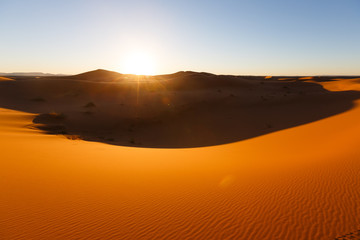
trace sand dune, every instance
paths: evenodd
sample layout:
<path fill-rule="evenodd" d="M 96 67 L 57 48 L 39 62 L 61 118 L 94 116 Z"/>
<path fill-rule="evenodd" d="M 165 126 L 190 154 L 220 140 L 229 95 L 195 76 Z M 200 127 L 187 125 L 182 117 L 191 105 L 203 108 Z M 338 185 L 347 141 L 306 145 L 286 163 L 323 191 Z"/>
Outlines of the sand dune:
<path fill-rule="evenodd" d="M 100 83 L 90 83 L 79 80 L 18 80 L 1 84 L 0 135 L 0 173 L 2 193 L 0 197 L 0 239 L 326 239 L 358 237 L 360 226 L 360 187 L 359 174 L 360 111 L 357 91 L 360 87 L 360 83 L 355 79 L 324 81 L 309 79 L 291 85 L 290 99 L 276 96 L 264 103 L 249 93 L 249 87 L 234 93 L 224 87 L 221 92 L 205 90 L 197 85 L 190 91 L 200 91 L 211 104 L 211 110 L 221 112 L 223 108 L 212 105 L 224 104 L 230 109 L 238 109 L 240 100 L 233 101 L 229 94 L 234 94 L 247 104 L 268 112 L 260 122 L 271 116 L 271 110 L 279 115 L 276 119 L 281 127 L 230 141 L 223 145 L 210 144 L 206 147 L 175 149 L 164 149 L 121 146 L 120 142 L 116 144 L 104 144 L 105 140 L 101 139 L 94 141 L 70 140 L 63 134 L 54 135 L 44 134 L 33 121 L 40 113 L 63 112 L 66 116 L 81 119 L 91 119 L 88 113 L 81 115 L 81 111 L 89 111 L 107 118 L 116 107 L 105 104 L 118 93 L 120 99 L 130 99 L 133 94 L 132 86 L 115 88 L 105 84 L 100 88 Z M 250 84 L 255 92 L 269 97 L 271 92 L 282 88 L 274 77 L 263 84 L 256 78 L 242 81 L 240 85 Z M 192 93 L 180 87 L 171 93 L 178 97 L 177 104 L 183 101 L 198 111 L 207 106 Z M 158 107 L 140 116 L 145 119 L 155 113 L 160 114 L 163 108 Z M 55 115 L 39 122 L 61 121 L 63 117 Z M 288 111 L 302 120 L 296 121 L 287 115 Z M 177 115 L 185 118 L 195 114 L 188 110 L 190 115 L 182 113 Z M 298 92 L 300 88 L 306 92 L 305 97 Z M 133 114 L 129 109 L 122 114 Z M 288 79 L 280 82 L 289 85 Z M 298 115 L 291 107 L 299 110 Z M 61 123 L 70 129 L 68 123 Z M 272 85 L 263 89 L 262 85 Z M 123 104 L 133 104 L 129 101 Z"/>
<path fill-rule="evenodd" d="M 13 81 L 14 79 L 6 77 L 1 77 L 0 75 L 0 81 Z"/>
<path fill-rule="evenodd" d="M 332 80 L 328 78 L 304 78 L 309 81 L 292 79 L 285 81 L 278 78 L 264 79 L 264 77 L 219 76 L 207 73 L 179 72 L 174 74 L 148 77 L 121 74 L 102 70 L 98 70 L 69 77 L 35 79 L 37 78 L 21 79 L 0 84 L 0 107 L 39 114 L 35 117 L 33 127 L 55 134 L 65 134 L 69 136 L 78 136 L 82 139 L 124 146 L 167 148 L 181 148 L 210 146 L 229 143 L 251 138 L 322 119 L 353 108 L 353 101 L 360 98 L 360 93 L 356 91 L 330 91 L 315 82 Z"/>

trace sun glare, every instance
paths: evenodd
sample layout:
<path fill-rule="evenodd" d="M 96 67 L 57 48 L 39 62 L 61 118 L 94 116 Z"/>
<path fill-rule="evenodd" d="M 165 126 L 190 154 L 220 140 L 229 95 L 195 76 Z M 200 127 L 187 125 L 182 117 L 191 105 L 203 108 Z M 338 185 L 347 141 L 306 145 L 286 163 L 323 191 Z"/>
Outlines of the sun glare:
<path fill-rule="evenodd" d="M 154 60 L 148 55 L 144 53 L 134 53 L 130 55 L 125 59 L 124 58 L 122 69 L 122 73 L 130 74 L 143 75 L 153 75 L 155 72 L 155 67 Z"/>

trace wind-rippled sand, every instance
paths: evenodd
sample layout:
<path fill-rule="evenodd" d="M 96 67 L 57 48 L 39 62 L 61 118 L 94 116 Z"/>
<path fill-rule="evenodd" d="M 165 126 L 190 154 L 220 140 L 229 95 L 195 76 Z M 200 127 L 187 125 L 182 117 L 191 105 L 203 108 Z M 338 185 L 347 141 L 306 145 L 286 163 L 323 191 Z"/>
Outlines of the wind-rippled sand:
<path fill-rule="evenodd" d="M 182 149 L 156 149 L 115 146 L 102 143 L 68 139 L 61 135 L 47 135 L 39 130 L 28 128 L 36 115 L 2 108 L 0 112 L 0 239 L 305 239 L 346 239 L 351 236 L 359 239 L 360 219 L 360 103 L 357 99 L 354 108 L 342 113 L 310 123 L 237 142 L 217 146 Z M 329 82 L 322 85 L 332 91 L 360 90 L 359 83 L 354 80 L 342 80 L 342 82 Z"/>

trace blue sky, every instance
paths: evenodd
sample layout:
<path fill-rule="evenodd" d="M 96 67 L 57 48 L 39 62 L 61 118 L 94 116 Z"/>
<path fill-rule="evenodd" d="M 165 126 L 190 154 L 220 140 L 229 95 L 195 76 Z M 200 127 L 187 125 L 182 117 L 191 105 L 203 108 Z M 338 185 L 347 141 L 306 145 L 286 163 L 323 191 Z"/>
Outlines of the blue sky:
<path fill-rule="evenodd" d="M 102 68 L 121 72 L 125 60 L 133 52 L 146 52 L 156 63 L 156 74 L 170 73 L 182 70 L 204 71 L 221 74 L 284 75 L 308 75 L 331 74 L 360 75 L 360 0 L 272 0 L 251 0 L 183 1 L 159 0 L 149 1 L 81 0 L 0 0 L 0 72 L 35 71 L 72 74 Z"/>

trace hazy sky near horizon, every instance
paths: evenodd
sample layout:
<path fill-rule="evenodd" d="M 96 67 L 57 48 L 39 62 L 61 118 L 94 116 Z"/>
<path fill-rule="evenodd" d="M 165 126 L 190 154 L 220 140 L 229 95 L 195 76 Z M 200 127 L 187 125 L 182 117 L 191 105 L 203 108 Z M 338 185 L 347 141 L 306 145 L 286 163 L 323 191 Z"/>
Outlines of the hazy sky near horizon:
<path fill-rule="evenodd" d="M 164 0 L 131 1 L 101 0 L 0 0 L 0 72 L 31 71 L 72 74 L 101 68 L 121 72 L 123 63 L 132 52 L 144 52 L 154 59 L 157 74 L 170 73 L 182 70 L 202 71 L 220 74 L 287 75 L 310 75 L 331 74 L 360 75 L 360 0 L 236 0 L 232 1 L 228 0 L 184 0 L 180 1 Z"/>

